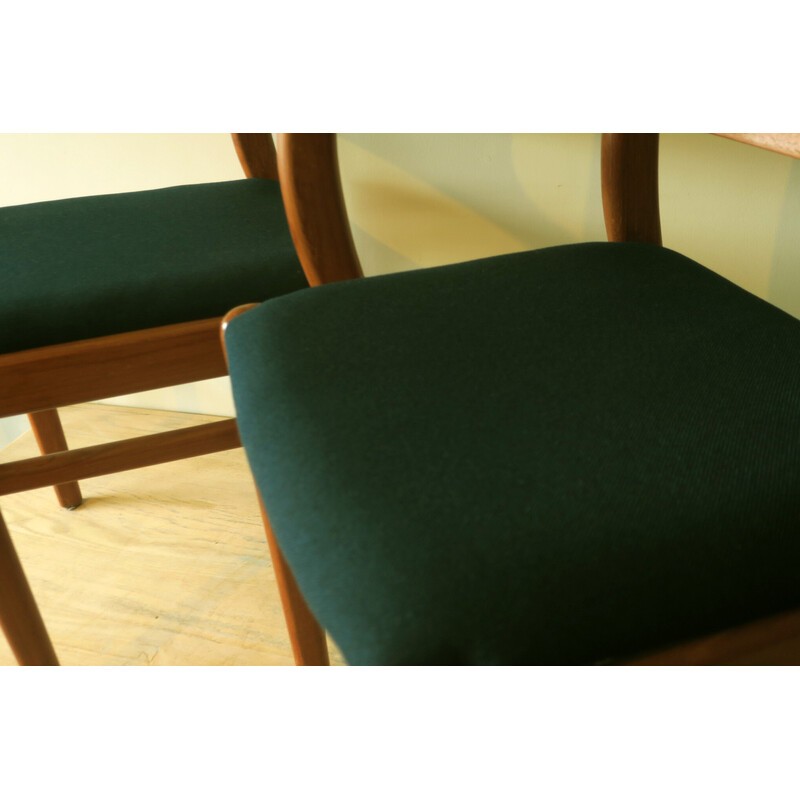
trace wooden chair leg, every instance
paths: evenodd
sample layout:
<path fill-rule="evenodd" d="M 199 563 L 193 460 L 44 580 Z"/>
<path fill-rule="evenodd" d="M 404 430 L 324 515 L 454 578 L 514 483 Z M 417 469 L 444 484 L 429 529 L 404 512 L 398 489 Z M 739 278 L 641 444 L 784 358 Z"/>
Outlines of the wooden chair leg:
<path fill-rule="evenodd" d="M 62 426 L 56 408 L 32 413 L 27 415 L 40 450 L 43 455 L 65 451 L 68 449 Z M 63 508 L 73 509 L 82 504 L 82 497 L 79 484 L 75 481 L 54 485 L 57 498 Z"/>
<path fill-rule="evenodd" d="M 13 651 L 20 665 L 27 666 L 59 666 L 55 652 L 2 516 L 0 514 L 0 624 Z"/>
<path fill-rule="evenodd" d="M 264 526 L 291 644 L 296 666 L 329 666 L 330 664 L 325 632 L 308 607 L 300 591 L 293 574 L 274 536 L 260 493 L 257 491 Z M 236 317 L 256 307 L 258 304 L 248 304 L 234 308 L 223 318 L 220 328 L 220 335 L 223 352 L 227 361 L 225 334 L 228 324 Z"/>
<path fill-rule="evenodd" d="M 259 497 L 266 535 L 270 551 L 290 640 L 296 665 L 301 666 L 329 666 L 330 662 L 325 632 L 308 607 L 297 585 L 293 574 L 282 553 L 274 536 L 262 502 Z"/>

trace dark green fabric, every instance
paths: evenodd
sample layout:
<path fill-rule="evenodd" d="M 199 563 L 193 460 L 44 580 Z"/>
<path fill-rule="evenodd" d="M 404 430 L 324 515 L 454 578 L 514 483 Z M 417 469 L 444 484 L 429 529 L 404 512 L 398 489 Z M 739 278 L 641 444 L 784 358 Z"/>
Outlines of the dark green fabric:
<path fill-rule="evenodd" d="M 561 247 L 315 288 L 268 302 L 235 320 L 227 335 L 234 394 L 243 442 L 280 543 L 313 610 L 353 664 L 584 664 L 646 651 L 800 605 L 800 322 L 677 253 L 646 244 L 595 244 Z"/>
<path fill-rule="evenodd" d="M 0 353 L 222 315 L 238 304 L 260 301 L 302 288 L 306 283 L 290 237 L 277 181 L 254 179 L 82 198 L 0 208 Z"/>

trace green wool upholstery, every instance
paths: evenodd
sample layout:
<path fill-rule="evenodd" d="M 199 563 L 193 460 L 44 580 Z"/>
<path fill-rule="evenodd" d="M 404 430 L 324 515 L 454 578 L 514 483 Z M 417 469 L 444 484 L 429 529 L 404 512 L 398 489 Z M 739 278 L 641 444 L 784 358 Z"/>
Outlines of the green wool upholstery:
<path fill-rule="evenodd" d="M 0 354 L 37 347 L 222 315 L 238 304 L 257 302 L 307 286 L 291 240 L 277 181 L 251 179 L 120 194 L 88 197 L 0 208 Z"/>
<path fill-rule="evenodd" d="M 309 605 L 352 664 L 588 664 L 623 658 L 800 606 L 800 322 L 680 254 L 653 245 L 594 243 L 560 247 L 323 286 L 269 301 L 233 321 L 226 337 L 241 435 L 275 533 Z"/>

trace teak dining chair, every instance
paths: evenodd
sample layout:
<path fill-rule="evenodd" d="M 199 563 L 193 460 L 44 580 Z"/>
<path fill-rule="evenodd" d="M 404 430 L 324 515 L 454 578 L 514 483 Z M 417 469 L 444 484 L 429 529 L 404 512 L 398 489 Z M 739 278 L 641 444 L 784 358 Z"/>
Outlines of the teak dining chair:
<path fill-rule="evenodd" d="M 0 417 L 27 413 L 43 456 L 0 466 L 0 496 L 54 484 L 60 504 L 71 509 L 82 502 L 77 480 L 233 448 L 240 446 L 234 419 L 68 451 L 56 408 L 226 375 L 227 371 L 218 334 L 221 316 L 235 304 L 266 299 L 307 287 L 292 243 L 278 186 L 275 148 L 270 133 L 233 134 L 233 141 L 246 179 L 0 208 Z M 0 621 L 21 664 L 55 664 L 56 657 L 4 523 L 0 519 Z"/>
<path fill-rule="evenodd" d="M 327 664 L 324 630 L 329 632 L 350 664 L 719 664 L 800 632 L 800 321 L 661 244 L 657 180 L 658 134 L 604 134 L 602 145 L 603 199 L 610 242 L 567 245 L 364 279 L 346 223 L 333 135 L 284 135 L 278 140 L 280 175 L 292 234 L 311 289 L 228 314 L 224 333 L 241 436 L 266 510 L 297 664 Z M 732 134 L 732 138 L 798 156 L 800 136 Z"/>

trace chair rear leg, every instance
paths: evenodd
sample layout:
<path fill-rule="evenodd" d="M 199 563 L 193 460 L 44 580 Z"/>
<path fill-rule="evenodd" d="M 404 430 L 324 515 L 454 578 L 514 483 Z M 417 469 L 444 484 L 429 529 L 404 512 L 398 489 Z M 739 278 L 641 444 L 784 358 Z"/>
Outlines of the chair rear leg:
<path fill-rule="evenodd" d="M 58 661 L 55 652 L 2 516 L 0 514 L 0 624 L 13 651 L 20 665 L 27 666 L 58 666 Z"/>
<path fill-rule="evenodd" d="M 329 666 L 330 662 L 325 632 L 308 607 L 298 587 L 293 574 L 281 551 L 273 533 L 262 502 L 259 497 L 264 525 L 282 605 L 296 665 L 301 666 Z"/>
<path fill-rule="evenodd" d="M 41 453 L 45 455 L 64 451 L 68 449 L 63 429 L 56 408 L 27 414 L 28 418 Z M 65 508 L 73 509 L 80 505 L 83 501 L 78 482 L 74 481 L 60 484 L 54 487 L 60 505 Z"/>

